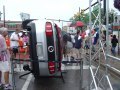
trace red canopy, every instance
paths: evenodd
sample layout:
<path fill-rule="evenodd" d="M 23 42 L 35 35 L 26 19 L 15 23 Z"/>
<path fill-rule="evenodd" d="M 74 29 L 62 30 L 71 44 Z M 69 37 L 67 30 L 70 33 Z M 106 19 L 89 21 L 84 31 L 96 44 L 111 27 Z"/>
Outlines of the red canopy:
<path fill-rule="evenodd" d="M 84 25 L 84 23 L 80 21 L 77 21 L 75 25 L 79 27 L 83 27 Z"/>
<path fill-rule="evenodd" d="M 76 21 L 74 24 L 74 22 L 70 24 L 70 27 L 83 27 L 84 25 L 84 23 L 80 21 Z"/>

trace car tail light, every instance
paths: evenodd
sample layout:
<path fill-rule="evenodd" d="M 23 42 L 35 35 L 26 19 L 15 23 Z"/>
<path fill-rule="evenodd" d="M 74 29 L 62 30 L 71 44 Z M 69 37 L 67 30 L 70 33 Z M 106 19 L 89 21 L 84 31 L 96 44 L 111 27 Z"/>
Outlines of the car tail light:
<path fill-rule="evenodd" d="M 49 62 L 48 63 L 48 67 L 50 74 L 54 74 L 55 72 L 55 62 L 51 62 L 53 61 Z"/>
<path fill-rule="evenodd" d="M 46 26 L 45 27 L 46 31 L 46 35 L 49 36 L 53 36 L 52 24 L 50 22 L 46 22 Z"/>

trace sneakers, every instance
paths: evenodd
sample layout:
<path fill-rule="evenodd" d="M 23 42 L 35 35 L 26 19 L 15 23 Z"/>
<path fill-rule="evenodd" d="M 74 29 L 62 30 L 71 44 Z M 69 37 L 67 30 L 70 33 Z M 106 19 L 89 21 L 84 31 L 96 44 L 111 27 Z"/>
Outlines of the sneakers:
<path fill-rule="evenodd" d="M 0 90 L 4 90 L 4 86 L 1 82 L 0 85 Z"/>
<path fill-rule="evenodd" d="M 12 90 L 12 87 L 9 83 L 8 85 L 4 85 L 4 90 Z"/>
<path fill-rule="evenodd" d="M 0 89 L 3 88 L 3 84 L 1 82 L 0 85 Z"/>
<path fill-rule="evenodd" d="M 0 83 L 0 88 L 2 85 L 2 83 Z"/>

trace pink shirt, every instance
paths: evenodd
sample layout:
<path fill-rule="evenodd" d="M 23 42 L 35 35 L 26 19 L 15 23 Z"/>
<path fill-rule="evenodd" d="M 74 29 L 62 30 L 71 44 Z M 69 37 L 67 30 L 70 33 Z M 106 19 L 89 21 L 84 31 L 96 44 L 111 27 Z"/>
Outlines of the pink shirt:
<path fill-rule="evenodd" d="M 5 39 L 1 34 L 0 36 L 0 61 L 6 61 L 10 60 L 10 54 L 8 50 L 7 51 L 7 47 Z"/>
<path fill-rule="evenodd" d="M 29 39 L 28 36 L 24 36 L 23 39 L 24 42 L 27 43 L 28 43 Z"/>

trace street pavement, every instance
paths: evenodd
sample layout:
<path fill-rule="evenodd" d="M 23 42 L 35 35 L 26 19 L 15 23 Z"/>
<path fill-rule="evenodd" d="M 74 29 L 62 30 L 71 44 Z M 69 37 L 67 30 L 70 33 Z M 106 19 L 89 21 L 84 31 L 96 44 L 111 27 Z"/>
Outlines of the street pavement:
<path fill-rule="evenodd" d="M 89 90 L 89 85 L 90 81 L 89 83 L 91 77 L 89 75 L 89 63 L 86 59 L 82 60 L 84 61 L 83 66 L 83 72 L 82 85 L 82 89 L 79 88 L 81 88 L 80 71 L 80 65 L 75 63 L 73 64 L 62 64 L 63 76 L 65 82 L 63 82 L 62 78 L 50 78 L 48 77 L 44 78 L 42 77 L 38 79 L 35 79 L 33 75 L 31 74 L 25 76 L 21 78 L 19 78 L 19 76 L 25 73 L 28 73 L 22 69 L 23 65 L 21 64 L 22 65 L 17 64 L 17 69 L 15 69 L 14 77 L 15 81 L 15 85 L 14 85 L 12 81 L 12 76 L 14 76 L 10 74 L 11 85 L 12 83 L 14 87 L 15 86 L 15 90 Z M 120 90 L 119 87 L 120 79 L 109 74 L 110 80 L 112 84 L 114 89 L 112 90 Z M 102 70 L 99 73 L 99 77 L 102 77 L 104 73 Z M 95 73 L 96 67 L 95 65 L 94 65 L 92 65 L 92 68 Z M 92 86 L 92 90 L 95 90 L 94 87 L 93 83 Z M 101 80 L 101 83 L 104 84 L 104 80 Z M 110 90 L 108 85 L 107 84 L 107 89 Z M 99 90 L 104 90 L 100 88 L 99 88 Z"/>

